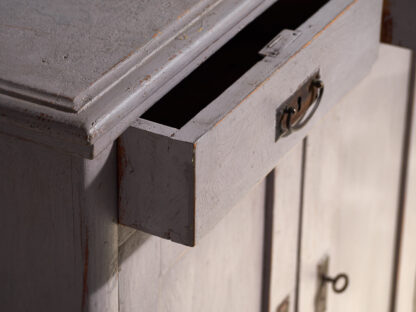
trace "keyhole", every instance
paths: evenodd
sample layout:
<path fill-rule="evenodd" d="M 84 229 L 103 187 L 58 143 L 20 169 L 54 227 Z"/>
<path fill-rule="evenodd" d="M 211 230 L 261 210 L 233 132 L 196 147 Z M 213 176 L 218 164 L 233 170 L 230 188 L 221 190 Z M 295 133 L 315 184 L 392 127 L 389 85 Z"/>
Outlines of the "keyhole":
<path fill-rule="evenodd" d="M 302 97 L 299 96 L 297 100 L 297 106 L 298 104 L 297 109 L 299 112 L 301 109 L 302 101 Z"/>

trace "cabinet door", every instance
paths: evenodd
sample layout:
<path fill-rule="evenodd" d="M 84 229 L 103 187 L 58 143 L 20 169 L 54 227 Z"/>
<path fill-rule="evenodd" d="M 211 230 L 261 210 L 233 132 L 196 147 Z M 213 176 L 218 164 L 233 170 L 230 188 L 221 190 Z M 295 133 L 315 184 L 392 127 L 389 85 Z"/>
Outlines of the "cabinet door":
<path fill-rule="evenodd" d="M 205 311 L 225 311 L 259 311 L 261 306 L 263 249 L 265 198 L 266 182 L 262 181 L 249 192 L 216 226 L 213 230 L 204 237 L 196 247 L 191 248 L 166 240 L 137 231 L 120 246 L 119 267 L 119 296 L 120 312 L 126 312 L 136 311 L 147 312 L 178 311 L 182 312 Z"/>
<path fill-rule="evenodd" d="M 316 296 L 320 285 L 317 268 L 325 257 L 329 258 L 329 275 L 334 276 L 341 272 L 348 274 L 350 281 L 348 289 L 343 294 L 336 294 L 328 287 L 326 300 L 327 306 L 326 311 L 353 311 L 358 312 L 379 311 L 388 311 L 392 291 L 391 286 L 394 262 L 396 222 L 398 207 L 400 176 L 409 73 L 410 55 L 408 50 L 382 45 L 379 52 L 379 58 L 369 75 L 334 108 L 319 124 L 307 138 L 302 215 L 303 219 L 300 255 L 299 312 L 316 311 Z"/>

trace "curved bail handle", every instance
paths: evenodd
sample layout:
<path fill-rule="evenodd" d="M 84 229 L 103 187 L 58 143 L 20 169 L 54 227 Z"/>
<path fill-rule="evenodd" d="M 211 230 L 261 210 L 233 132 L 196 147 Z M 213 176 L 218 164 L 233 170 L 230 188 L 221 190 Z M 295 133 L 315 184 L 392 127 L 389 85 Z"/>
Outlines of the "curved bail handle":
<path fill-rule="evenodd" d="M 313 116 L 317 110 L 321 101 L 324 91 L 324 85 L 323 81 L 319 79 L 315 79 L 312 83 L 312 87 L 318 88 L 318 94 L 312 109 L 309 113 L 310 114 L 305 114 L 302 118 L 293 125 L 291 125 L 291 116 L 297 111 L 291 112 L 293 111 L 288 111 L 287 124 L 288 134 L 289 134 L 294 130 L 298 130 L 304 127 L 306 124 Z"/>

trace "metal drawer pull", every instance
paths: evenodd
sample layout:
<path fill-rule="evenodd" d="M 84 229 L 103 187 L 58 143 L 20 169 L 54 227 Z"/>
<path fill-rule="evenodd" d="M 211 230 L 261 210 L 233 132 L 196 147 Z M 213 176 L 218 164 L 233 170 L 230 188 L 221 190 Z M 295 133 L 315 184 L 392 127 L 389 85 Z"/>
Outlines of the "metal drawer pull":
<path fill-rule="evenodd" d="M 349 283 L 349 279 L 348 275 L 344 273 L 340 273 L 334 278 L 324 275 L 323 274 L 322 279 L 325 283 L 329 283 L 328 282 L 332 284 L 332 288 L 335 293 L 341 293 L 345 291 L 348 287 Z"/>
<path fill-rule="evenodd" d="M 314 105 L 312 103 L 311 107 L 313 105 L 313 107 L 309 114 L 305 115 L 303 115 L 301 119 L 293 124 L 288 123 L 288 128 L 290 132 L 294 130 L 298 130 L 302 128 L 309 121 L 316 111 L 319 106 L 320 103 L 324 92 L 324 85 L 322 81 L 320 80 L 315 80 L 311 83 L 313 87 L 318 89 L 318 94 Z M 292 118 L 288 118 L 289 121 Z"/>
<path fill-rule="evenodd" d="M 279 137 L 286 137 L 294 131 L 298 130 L 305 126 L 307 122 L 311 119 L 318 108 L 324 92 L 324 83 L 319 78 L 319 73 L 312 80 L 308 80 L 286 103 L 283 108 L 278 110 L 277 116 L 276 142 Z"/>

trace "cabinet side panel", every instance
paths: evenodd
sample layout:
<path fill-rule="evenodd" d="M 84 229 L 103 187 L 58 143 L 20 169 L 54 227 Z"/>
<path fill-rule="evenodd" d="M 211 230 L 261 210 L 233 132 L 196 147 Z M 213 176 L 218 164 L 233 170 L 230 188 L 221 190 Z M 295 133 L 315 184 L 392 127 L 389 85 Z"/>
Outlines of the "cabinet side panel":
<path fill-rule="evenodd" d="M 0 244 L 2 248 L 2 255 L 0 259 L 0 274 L 2 278 L 2 289 L 0 293 L 0 311 L 23 311 L 93 311 L 116 312 L 118 303 L 116 270 L 117 266 L 116 181 L 116 162 L 114 150 L 110 147 L 94 160 L 87 160 L 63 154 L 36 144 L 6 136 L 0 134 L 0 195 L 2 199 L 1 208 Z"/>

